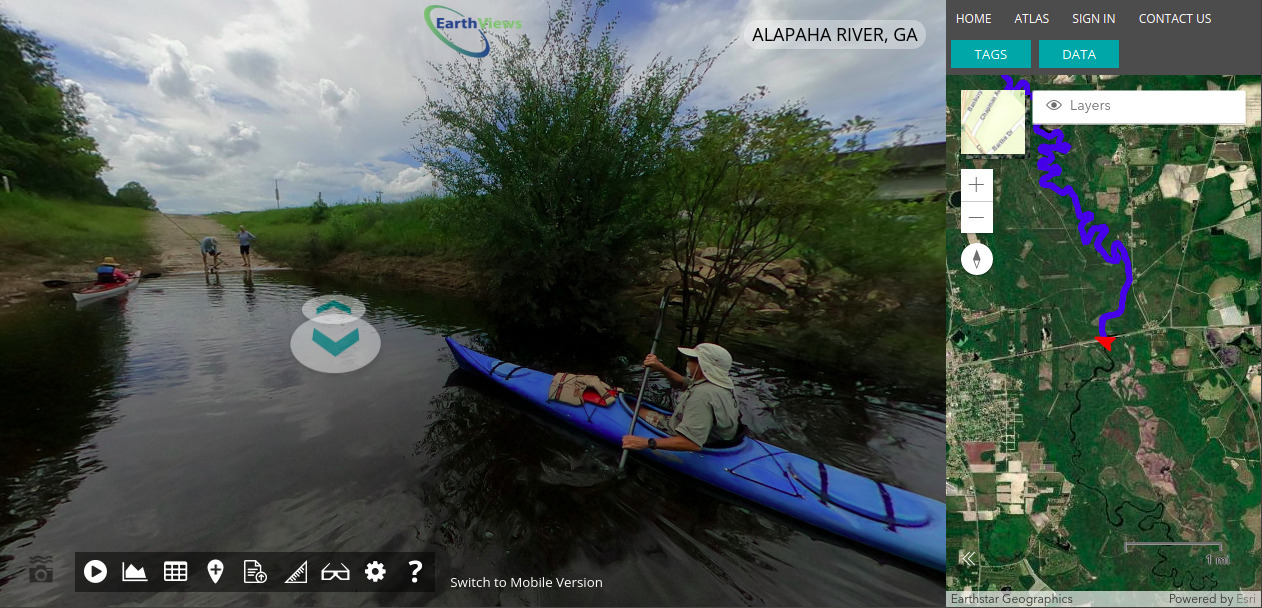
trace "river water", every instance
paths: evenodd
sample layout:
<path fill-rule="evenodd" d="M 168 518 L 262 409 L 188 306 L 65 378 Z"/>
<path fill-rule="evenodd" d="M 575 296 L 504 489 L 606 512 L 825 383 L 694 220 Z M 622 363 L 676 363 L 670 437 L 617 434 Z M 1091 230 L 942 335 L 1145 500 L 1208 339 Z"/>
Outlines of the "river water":
<path fill-rule="evenodd" d="M 554 351 L 543 338 L 532 348 L 501 344 L 475 302 L 458 297 L 285 272 L 178 277 L 147 281 L 126 297 L 79 307 L 64 293 L 0 315 L 0 380 L 6 388 L 0 413 L 0 605 L 644 605 L 916 605 L 942 602 L 943 576 L 810 528 L 669 471 L 633 461 L 626 480 L 613 476 L 619 454 L 457 374 L 443 335 L 515 362 L 551 371 L 595 371 L 625 387 L 638 386 L 637 362 L 649 343 L 641 336 L 603 360 Z M 942 498 L 943 416 L 932 408 L 894 400 L 849 379 L 830 383 L 828 373 L 791 371 L 734 346 L 736 384 L 746 420 L 760 438 L 837 466 L 938 499 Z M 74 551 L 435 551 L 446 564 L 434 594 L 74 594 Z M 362 300 L 383 344 L 376 360 L 357 372 L 333 375 L 312 371 L 295 361 L 288 344 L 308 299 L 333 292 Z M 602 580 L 601 589 L 450 589 L 449 577 L 564 576 Z M 30 582 L 27 568 L 32 556 L 52 556 L 53 583 Z M 656 380 L 651 395 L 664 396 L 664 384 Z"/>

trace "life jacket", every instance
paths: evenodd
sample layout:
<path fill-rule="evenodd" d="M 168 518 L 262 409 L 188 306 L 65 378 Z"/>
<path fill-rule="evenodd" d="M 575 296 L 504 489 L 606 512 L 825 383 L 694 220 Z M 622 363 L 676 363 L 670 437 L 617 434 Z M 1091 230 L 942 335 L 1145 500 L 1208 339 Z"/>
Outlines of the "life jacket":
<path fill-rule="evenodd" d="M 609 385 L 593 375 L 579 375 L 563 373 L 559 373 L 554 375 L 549 391 L 549 399 L 572 405 L 580 406 L 587 402 L 600 406 L 608 406 L 613 404 L 620 390 Z"/>
<path fill-rule="evenodd" d="M 108 265 L 101 265 L 96 269 L 97 275 L 97 283 L 113 283 L 120 282 L 115 275 L 115 267 Z"/>

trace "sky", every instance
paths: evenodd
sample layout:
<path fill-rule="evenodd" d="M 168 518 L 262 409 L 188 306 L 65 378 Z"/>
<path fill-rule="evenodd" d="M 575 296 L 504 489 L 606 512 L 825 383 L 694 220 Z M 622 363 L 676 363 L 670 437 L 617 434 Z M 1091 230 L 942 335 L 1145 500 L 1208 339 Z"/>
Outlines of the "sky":
<path fill-rule="evenodd" d="M 365 199 L 402 200 L 435 190 L 432 177 L 411 155 L 412 139 L 419 127 L 404 120 L 426 99 L 421 83 L 435 74 L 430 64 L 463 59 L 433 35 L 424 19 L 425 4 L 395 1 L 221 0 L 197 3 L 162 0 L 0 0 L 0 13 L 53 45 L 61 76 L 83 87 L 90 132 L 111 167 L 102 176 L 113 191 L 131 180 L 145 185 L 165 212 L 186 213 L 253 210 L 276 207 L 274 185 L 278 180 L 282 207 L 308 205 L 319 195 L 329 203 Z M 622 13 L 614 35 L 624 44 L 633 66 L 644 66 L 657 54 L 683 60 L 696 57 L 703 47 L 722 48 L 741 35 L 743 24 L 754 19 L 915 19 L 927 26 L 928 38 L 915 50 L 754 50 L 738 40 L 727 49 L 685 105 L 702 110 L 723 107 L 764 85 L 770 91 L 762 103 L 770 107 L 801 100 L 813 113 L 838 124 L 857 114 L 878 121 L 877 142 L 890 139 L 894 130 L 908 124 L 921 143 L 945 140 L 944 0 L 748 0 L 611 1 L 602 14 Z M 550 11 L 547 1 L 493 2 L 481 0 L 450 0 L 444 4 L 467 16 L 522 21 L 520 32 L 540 40 Z"/>

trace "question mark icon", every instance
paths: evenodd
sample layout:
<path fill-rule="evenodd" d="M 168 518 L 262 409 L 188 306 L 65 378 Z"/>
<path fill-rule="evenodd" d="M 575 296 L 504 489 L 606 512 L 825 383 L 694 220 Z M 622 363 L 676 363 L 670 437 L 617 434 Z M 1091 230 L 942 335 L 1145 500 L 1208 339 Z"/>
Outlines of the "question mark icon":
<path fill-rule="evenodd" d="M 416 560 L 412 560 L 408 562 L 409 566 L 414 565 L 412 572 L 412 576 L 411 581 L 416 584 L 417 581 L 417 575 L 421 570 L 423 566 L 421 561 Z"/>

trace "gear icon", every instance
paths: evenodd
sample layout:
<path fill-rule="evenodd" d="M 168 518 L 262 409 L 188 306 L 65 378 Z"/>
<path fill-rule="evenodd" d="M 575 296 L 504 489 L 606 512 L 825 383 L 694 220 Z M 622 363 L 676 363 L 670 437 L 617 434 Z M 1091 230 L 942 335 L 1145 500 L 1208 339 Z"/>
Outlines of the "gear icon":
<path fill-rule="evenodd" d="M 367 579 L 375 583 L 380 582 L 385 577 L 386 571 L 385 567 L 380 562 L 374 561 L 367 565 L 365 572 Z"/>

